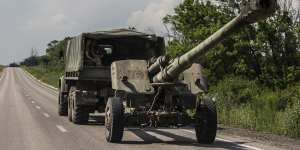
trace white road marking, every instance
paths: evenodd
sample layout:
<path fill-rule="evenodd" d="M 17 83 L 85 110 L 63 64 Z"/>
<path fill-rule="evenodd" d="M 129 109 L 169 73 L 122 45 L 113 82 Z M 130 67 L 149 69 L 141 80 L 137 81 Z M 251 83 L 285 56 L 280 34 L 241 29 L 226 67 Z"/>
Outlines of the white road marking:
<path fill-rule="evenodd" d="M 51 116 L 47 113 L 43 113 L 43 115 L 47 118 L 49 118 Z"/>
<path fill-rule="evenodd" d="M 64 133 L 68 131 L 64 128 L 64 127 L 60 125 L 56 125 L 56 126 L 60 131 Z"/>
<path fill-rule="evenodd" d="M 248 148 L 254 150 L 263 150 L 263 149 L 252 146 L 247 145 L 243 144 L 239 144 L 233 141 L 224 139 L 222 138 L 216 138 L 216 140 L 227 142 L 236 144 L 242 147 Z M 183 131 L 195 134 L 195 131 L 188 130 L 186 129 L 182 129 Z"/>
<path fill-rule="evenodd" d="M 158 134 L 154 132 L 149 131 L 145 131 L 146 133 L 155 137 L 165 142 L 170 141 L 176 141 L 174 140 L 176 139 L 172 138 L 162 135 Z"/>
<path fill-rule="evenodd" d="M 41 107 L 40 106 L 36 106 L 35 105 L 36 109 L 41 109 Z"/>
<path fill-rule="evenodd" d="M 35 101 L 31 101 L 32 104 L 35 104 Z"/>

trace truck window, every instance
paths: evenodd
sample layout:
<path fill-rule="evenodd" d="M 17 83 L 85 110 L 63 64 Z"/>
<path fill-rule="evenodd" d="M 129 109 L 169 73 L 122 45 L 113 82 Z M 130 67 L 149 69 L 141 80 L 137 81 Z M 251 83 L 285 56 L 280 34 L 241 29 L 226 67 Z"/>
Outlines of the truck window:
<path fill-rule="evenodd" d="M 152 58 L 154 56 L 158 56 L 160 55 L 162 50 L 161 47 L 163 47 L 157 43 L 159 42 L 152 41 L 148 39 L 139 37 L 127 37 L 123 38 L 111 38 L 95 40 L 92 41 L 90 40 L 87 41 L 86 44 L 87 49 L 86 56 L 89 60 L 85 64 L 89 65 L 104 66 L 110 66 L 113 61 L 131 59 L 135 59 L 148 60 Z"/>

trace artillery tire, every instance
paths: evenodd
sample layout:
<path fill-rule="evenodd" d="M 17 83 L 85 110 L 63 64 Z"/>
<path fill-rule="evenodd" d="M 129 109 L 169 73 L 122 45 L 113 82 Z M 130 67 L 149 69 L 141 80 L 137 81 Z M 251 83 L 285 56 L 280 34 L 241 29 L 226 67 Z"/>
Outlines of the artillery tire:
<path fill-rule="evenodd" d="M 110 97 L 108 100 L 105 110 L 105 134 L 107 142 L 113 143 L 117 143 L 121 142 L 123 136 L 124 128 L 124 121 L 123 117 L 124 115 L 124 111 L 123 104 L 121 99 L 117 97 Z"/>
<path fill-rule="evenodd" d="M 68 114 L 68 103 L 64 102 L 62 101 L 64 101 L 64 97 L 61 93 L 60 91 L 59 93 L 58 108 L 58 112 L 59 116 L 67 116 Z"/>
<path fill-rule="evenodd" d="M 217 113 L 216 106 L 214 102 L 210 100 L 205 100 L 201 105 L 197 107 L 196 125 L 195 128 L 197 141 L 202 144 L 212 144 L 215 140 L 217 129 Z"/>

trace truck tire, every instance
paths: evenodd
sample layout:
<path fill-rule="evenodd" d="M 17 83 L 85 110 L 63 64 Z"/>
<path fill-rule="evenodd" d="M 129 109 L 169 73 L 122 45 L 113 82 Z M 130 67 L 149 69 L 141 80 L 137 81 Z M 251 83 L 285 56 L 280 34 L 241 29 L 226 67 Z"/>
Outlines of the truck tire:
<path fill-rule="evenodd" d="M 89 113 L 83 106 L 73 105 L 74 106 L 72 110 L 72 119 L 73 123 L 78 124 L 84 124 L 88 123 L 89 117 Z"/>
<path fill-rule="evenodd" d="M 197 141 L 202 144 L 212 144 L 215 140 L 217 129 L 217 113 L 216 106 L 214 102 L 210 100 L 205 100 L 201 105 L 197 107 L 196 120 L 196 124 L 195 128 Z"/>
<path fill-rule="evenodd" d="M 70 122 L 74 122 L 72 120 L 72 107 L 70 101 L 68 103 L 68 119 Z"/>
<path fill-rule="evenodd" d="M 65 98 L 60 91 L 59 93 L 58 108 L 58 112 L 59 116 L 67 116 L 68 114 L 68 104 L 65 99 Z"/>
<path fill-rule="evenodd" d="M 70 88 L 68 96 L 68 120 L 71 122 L 73 122 L 72 114 L 73 112 L 72 113 L 73 105 L 74 98 L 73 91 L 77 90 L 75 89 L 77 88 L 73 86 L 73 87 Z"/>
<path fill-rule="evenodd" d="M 107 142 L 113 143 L 117 143 L 121 142 L 123 136 L 124 128 L 124 109 L 123 104 L 121 99 L 117 97 L 110 97 L 108 100 L 105 110 L 105 134 Z"/>
<path fill-rule="evenodd" d="M 70 121 L 76 124 L 84 124 L 88 122 L 89 118 L 89 111 L 86 110 L 84 106 L 76 105 L 76 95 L 75 90 L 76 92 L 76 87 L 72 86 L 74 87 L 71 87 L 68 99 L 68 117 Z"/>

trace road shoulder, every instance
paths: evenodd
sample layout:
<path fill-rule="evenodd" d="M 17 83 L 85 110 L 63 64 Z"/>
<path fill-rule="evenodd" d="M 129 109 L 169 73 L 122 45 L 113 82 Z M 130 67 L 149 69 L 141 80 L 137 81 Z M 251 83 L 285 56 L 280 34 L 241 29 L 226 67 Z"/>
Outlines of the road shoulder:
<path fill-rule="evenodd" d="M 256 143 L 260 143 L 263 145 L 270 145 L 283 149 L 290 149 L 295 150 L 300 148 L 300 139 L 295 139 L 288 137 L 277 135 L 266 133 L 258 133 L 258 132 L 245 129 L 241 129 L 237 128 L 226 127 L 222 125 L 219 125 L 218 135 L 219 135 L 222 137 L 229 137 L 241 138 L 245 139 L 246 137 L 246 140 L 255 142 Z"/>

